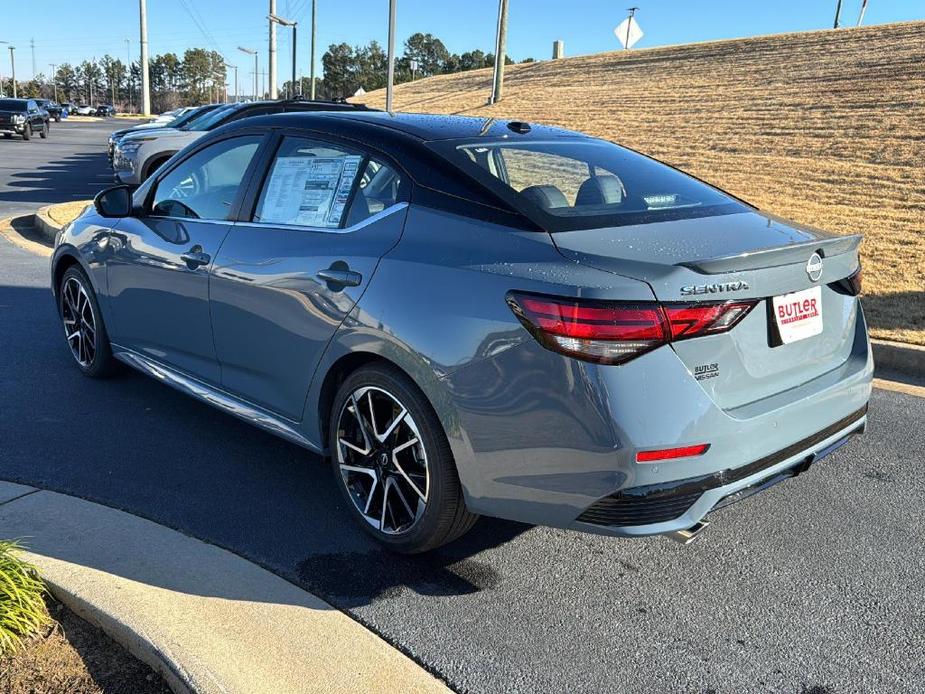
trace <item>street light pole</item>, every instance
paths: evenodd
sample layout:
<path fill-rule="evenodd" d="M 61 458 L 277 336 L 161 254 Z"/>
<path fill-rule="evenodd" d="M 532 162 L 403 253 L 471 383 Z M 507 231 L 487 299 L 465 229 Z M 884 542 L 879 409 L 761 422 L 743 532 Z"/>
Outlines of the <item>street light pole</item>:
<path fill-rule="evenodd" d="M 11 63 L 12 86 L 13 92 L 13 98 L 18 98 L 17 84 L 16 80 L 15 65 L 15 55 L 14 57 L 15 46 L 11 45 L 9 47 Z"/>
<path fill-rule="evenodd" d="M 146 0 L 139 0 L 140 20 L 140 64 L 142 96 L 141 105 L 142 114 L 146 116 L 150 115 L 151 106 L 150 95 L 147 26 Z"/>
<path fill-rule="evenodd" d="M 388 41 L 388 64 L 387 83 L 386 106 L 386 111 L 391 113 L 393 109 L 394 68 L 395 66 L 395 48 L 396 0 L 389 0 L 389 18 Z"/>
<path fill-rule="evenodd" d="M 297 58 L 297 22 L 292 20 L 286 19 L 271 13 L 268 18 L 273 23 L 292 28 L 293 32 L 292 39 L 292 73 L 290 85 L 290 97 L 295 97 L 296 93 L 296 82 L 297 70 L 296 66 Z M 274 80 L 271 70 L 271 91 L 274 86 Z"/>
<path fill-rule="evenodd" d="M 270 98 L 274 100 L 278 98 L 277 80 L 277 39 L 275 22 L 273 18 L 276 16 L 277 8 L 277 4 L 276 0 L 269 0 L 269 74 Z"/>
<path fill-rule="evenodd" d="M 56 77 L 56 72 L 57 64 L 48 64 L 52 69 L 52 78 L 54 93 L 54 100 L 57 104 L 58 100 L 57 88 Z"/>
<path fill-rule="evenodd" d="M 238 88 L 238 66 L 225 63 L 225 67 L 234 69 L 235 78 L 234 79 L 234 86 L 235 102 L 239 101 Z M 227 100 L 227 92 L 226 94 L 226 102 Z"/>
<path fill-rule="evenodd" d="M 129 102 L 130 110 L 134 108 L 133 83 L 131 72 L 131 62 L 130 39 L 126 38 L 124 40 L 126 45 L 127 53 L 126 74 L 129 87 Z"/>
<path fill-rule="evenodd" d="M 253 95 L 254 101 L 257 101 L 258 85 L 258 50 L 246 48 L 238 46 L 238 51 L 239 50 L 246 54 L 254 56 L 254 62 Z"/>
<path fill-rule="evenodd" d="M 310 99 L 314 101 L 316 97 L 315 76 L 315 57 L 316 51 L 315 47 L 316 37 L 316 0 L 312 0 L 311 21 L 311 47 L 310 70 Z"/>

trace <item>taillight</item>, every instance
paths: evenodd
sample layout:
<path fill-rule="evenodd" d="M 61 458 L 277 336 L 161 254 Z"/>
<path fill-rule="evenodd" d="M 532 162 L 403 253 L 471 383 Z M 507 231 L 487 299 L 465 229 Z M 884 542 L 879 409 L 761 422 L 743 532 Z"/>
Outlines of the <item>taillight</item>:
<path fill-rule="evenodd" d="M 575 299 L 511 292 L 508 296 L 508 303 L 515 314 L 540 343 L 549 349 L 589 361 L 611 364 L 621 364 L 669 342 L 728 331 L 756 305 L 757 301 L 734 301 L 719 303 L 685 304 L 660 304 L 656 302 L 630 302 Z"/>
<path fill-rule="evenodd" d="M 672 460 L 685 457 L 691 457 L 703 455 L 711 446 L 705 443 L 691 446 L 663 449 L 640 451 L 636 453 L 636 462 L 656 462 L 664 460 Z"/>
<path fill-rule="evenodd" d="M 851 275 L 847 277 L 832 283 L 829 286 L 834 290 L 842 294 L 853 296 L 857 296 L 861 294 L 862 290 L 862 267 L 859 265 L 857 270 Z"/>

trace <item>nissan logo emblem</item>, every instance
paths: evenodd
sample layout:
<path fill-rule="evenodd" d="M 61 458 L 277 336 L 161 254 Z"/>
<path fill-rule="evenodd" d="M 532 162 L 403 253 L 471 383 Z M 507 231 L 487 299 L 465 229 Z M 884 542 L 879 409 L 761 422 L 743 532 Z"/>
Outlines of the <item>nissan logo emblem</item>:
<path fill-rule="evenodd" d="M 821 256 L 816 252 L 814 252 L 809 259 L 806 266 L 806 271 L 811 281 L 815 282 L 819 280 L 821 276 L 823 268 L 823 261 Z"/>

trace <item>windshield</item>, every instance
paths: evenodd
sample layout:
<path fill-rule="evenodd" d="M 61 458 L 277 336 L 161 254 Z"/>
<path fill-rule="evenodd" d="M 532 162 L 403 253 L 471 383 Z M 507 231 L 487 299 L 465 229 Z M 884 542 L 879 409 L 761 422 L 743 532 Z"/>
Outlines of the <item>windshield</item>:
<path fill-rule="evenodd" d="M 749 208 L 733 198 L 677 170 L 637 153 L 601 140 L 576 138 L 553 141 L 527 141 L 519 143 L 508 140 L 489 142 L 433 142 L 431 146 L 518 209 L 551 231 L 628 225 L 741 212 Z"/>
<path fill-rule="evenodd" d="M 214 110 L 198 116 L 184 126 L 182 129 L 190 131 L 203 131 L 208 130 L 222 119 L 224 116 L 241 107 L 244 104 L 232 104 L 218 107 Z"/>
<path fill-rule="evenodd" d="M 191 109 L 179 115 L 164 125 L 164 127 L 173 128 L 180 128 L 192 122 L 193 120 L 210 112 L 218 107 L 218 105 L 208 105 Z"/>
<path fill-rule="evenodd" d="M 16 99 L 0 99 L 0 110 L 11 111 L 27 111 L 27 106 L 25 101 Z"/>

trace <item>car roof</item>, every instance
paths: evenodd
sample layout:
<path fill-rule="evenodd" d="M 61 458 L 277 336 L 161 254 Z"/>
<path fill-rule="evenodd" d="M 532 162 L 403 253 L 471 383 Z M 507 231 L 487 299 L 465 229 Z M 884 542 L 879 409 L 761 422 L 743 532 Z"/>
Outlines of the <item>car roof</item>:
<path fill-rule="evenodd" d="M 314 129 L 347 136 L 375 135 L 385 139 L 408 139 L 420 142 L 481 138 L 491 139 L 516 138 L 516 141 L 555 138 L 590 139 L 588 135 L 556 127 L 527 123 L 522 121 L 436 114 L 392 113 L 380 111 L 344 110 L 340 104 L 329 104 L 333 107 L 326 110 L 324 102 L 302 102 L 308 104 L 318 103 L 318 110 L 269 115 L 239 120 L 226 127 L 239 127 L 260 126 Z"/>

